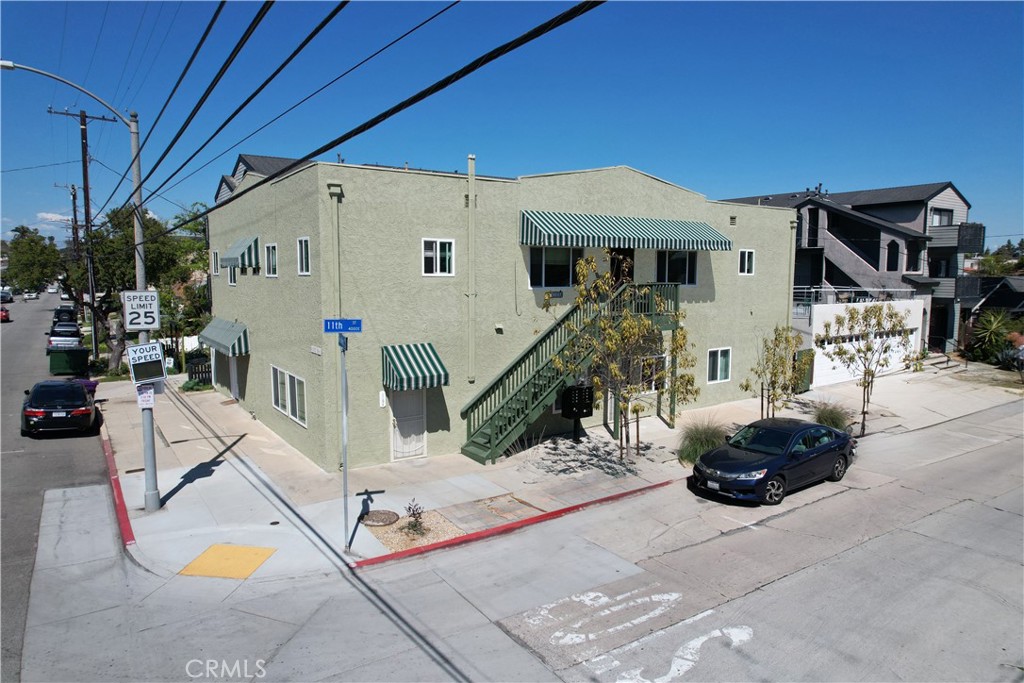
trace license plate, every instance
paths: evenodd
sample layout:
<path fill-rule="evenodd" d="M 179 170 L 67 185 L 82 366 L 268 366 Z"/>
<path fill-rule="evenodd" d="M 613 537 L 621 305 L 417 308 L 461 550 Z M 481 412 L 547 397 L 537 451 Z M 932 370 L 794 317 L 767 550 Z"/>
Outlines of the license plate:
<path fill-rule="evenodd" d="M 710 481 L 707 481 L 707 487 L 712 490 L 720 490 L 720 486 L 718 482 L 712 481 L 708 480 Z"/>
<path fill-rule="evenodd" d="M 64 411 L 55 411 L 52 413 L 52 417 L 64 417 L 68 414 Z"/>

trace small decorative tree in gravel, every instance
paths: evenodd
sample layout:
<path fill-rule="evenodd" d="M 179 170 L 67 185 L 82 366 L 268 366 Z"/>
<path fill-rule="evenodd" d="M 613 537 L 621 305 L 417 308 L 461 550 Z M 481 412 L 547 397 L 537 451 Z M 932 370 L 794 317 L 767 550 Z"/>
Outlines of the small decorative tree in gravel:
<path fill-rule="evenodd" d="M 413 498 L 410 503 L 405 507 L 406 514 L 409 520 L 402 528 L 407 532 L 419 536 L 423 536 L 427 531 L 422 519 L 424 512 L 423 506 L 417 503 Z"/>

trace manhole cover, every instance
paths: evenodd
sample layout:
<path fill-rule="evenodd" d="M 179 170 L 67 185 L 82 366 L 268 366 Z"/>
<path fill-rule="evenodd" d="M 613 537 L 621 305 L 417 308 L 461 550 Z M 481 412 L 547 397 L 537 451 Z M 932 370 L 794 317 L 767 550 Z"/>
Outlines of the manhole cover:
<path fill-rule="evenodd" d="M 399 515 L 393 511 L 385 510 L 371 510 L 362 520 L 362 524 L 366 526 L 387 526 L 393 524 L 398 521 Z"/>

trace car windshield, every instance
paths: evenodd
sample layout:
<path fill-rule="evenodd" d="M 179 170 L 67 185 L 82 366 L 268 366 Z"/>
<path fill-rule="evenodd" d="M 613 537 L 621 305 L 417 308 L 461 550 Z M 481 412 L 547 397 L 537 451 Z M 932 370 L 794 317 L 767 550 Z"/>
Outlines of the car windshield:
<path fill-rule="evenodd" d="M 82 405 L 86 404 L 86 391 L 82 385 L 74 383 L 63 385 L 44 385 L 35 387 L 31 394 L 31 404 L 37 407 L 62 406 L 75 404 Z"/>
<path fill-rule="evenodd" d="M 783 453 L 790 439 L 790 434 L 780 430 L 750 425 L 741 430 L 727 441 L 731 445 L 746 450 L 774 455 Z"/>

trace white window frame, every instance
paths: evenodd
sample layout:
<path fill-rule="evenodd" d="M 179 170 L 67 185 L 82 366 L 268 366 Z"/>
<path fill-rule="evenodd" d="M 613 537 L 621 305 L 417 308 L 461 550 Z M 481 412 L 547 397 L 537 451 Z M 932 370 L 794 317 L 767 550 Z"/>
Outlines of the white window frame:
<path fill-rule="evenodd" d="M 271 364 L 271 392 L 272 404 L 276 410 L 286 415 L 292 420 L 303 427 L 307 427 L 307 405 L 305 388 L 306 384 L 304 379 Z"/>
<path fill-rule="evenodd" d="M 212 261 L 211 266 L 211 274 L 214 276 L 220 276 L 219 251 L 215 250 L 211 252 Z"/>
<path fill-rule="evenodd" d="M 231 266 L 228 270 L 228 282 L 229 286 L 237 286 L 237 267 Z"/>
<path fill-rule="evenodd" d="M 455 268 L 454 259 L 454 240 L 446 238 L 423 238 L 421 242 L 421 275 L 428 277 L 453 277 Z M 443 242 L 449 245 L 449 250 L 448 273 L 440 270 L 441 263 L 440 254 L 440 246 Z M 433 272 L 428 272 L 426 263 L 429 244 L 432 248 Z"/>
<path fill-rule="evenodd" d="M 655 393 L 664 390 L 668 377 L 664 375 L 660 387 L 656 381 L 654 376 L 661 372 L 667 372 L 669 368 L 668 354 L 658 354 L 640 359 L 641 367 L 641 371 L 640 384 L 643 385 L 642 393 L 646 394 Z M 643 364 L 649 361 L 654 361 L 655 365 L 649 384 L 643 376 Z"/>
<path fill-rule="evenodd" d="M 953 225 L 955 215 L 953 209 L 941 208 L 933 208 L 931 227 L 949 227 Z M 948 218 L 948 222 L 944 221 Z"/>
<path fill-rule="evenodd" d="M 265 253 L 265 277 L 272 278 L 278 277 L 277 248 L 277 243 L 271 243 L 264 245 Z"/>
<path fill-rule="evenodd" d="M 308 237 L 301 237 L 297 239 L 297 274 L 300 276 L 307 276 L 311 275 L 311 259 L 310 238 Z"/>
<path fill-rule="evenodd" d="M 731 362 L 732 358 L 731 351 L 731 347 L 721 347 L 708 350 L 708 363 L 707 384 L 713 384 L 722 383 L 731 381 Z M 722 377 L 722 358 L 723 352 L 727 352 L 727 362 L 725 366 L 725 378 Z M 711 378 L 712 366 L 715 370 L 715 379 Z"/>
<path fill-rule="evenodd" d="M 741 249 L 739 252 L 739 275 L 752 276 L 755 274 L 755 250 L 747 249 Z"/>

